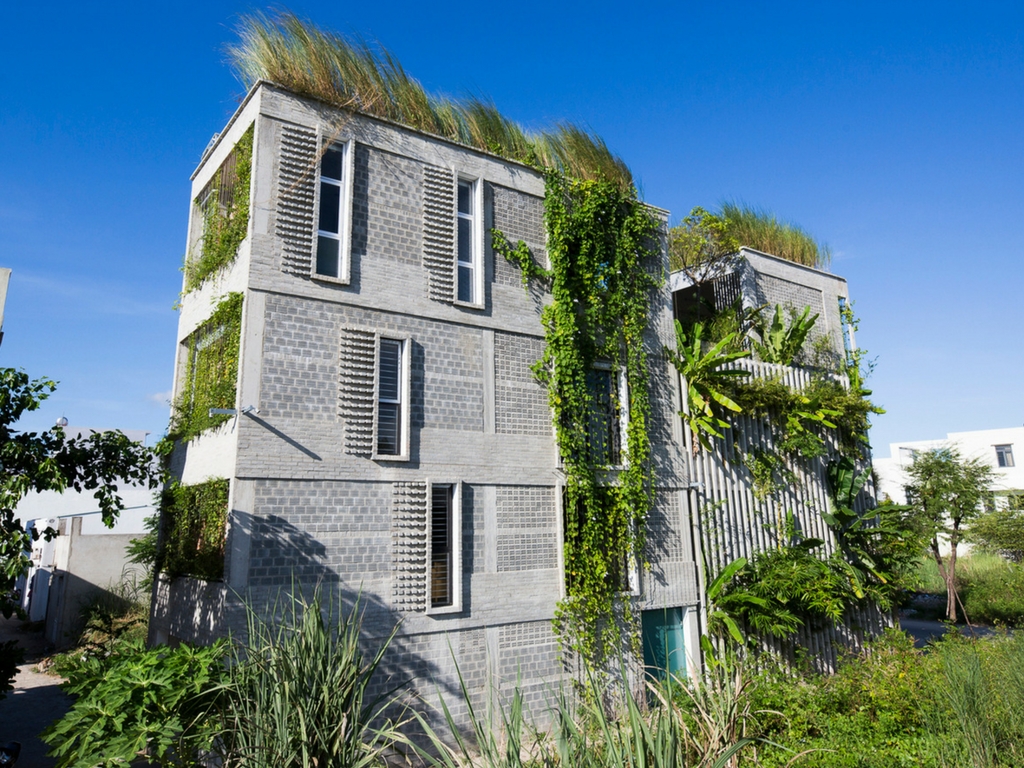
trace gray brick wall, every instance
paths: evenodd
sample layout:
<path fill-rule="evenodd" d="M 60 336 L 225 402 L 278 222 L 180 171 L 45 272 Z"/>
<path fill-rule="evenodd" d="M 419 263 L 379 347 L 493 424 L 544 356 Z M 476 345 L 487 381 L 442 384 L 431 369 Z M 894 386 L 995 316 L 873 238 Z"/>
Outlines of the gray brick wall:
<path fill-rule="evenodd" d="M 542 199 L 501 186 L 491 185 L 493 204 L 493 227 L 502 232 L 513 246 L 521 240 L 527 244 L 535 261 L 542 266 L 548 266 L 545 245 L 546 239 L 543 219 L 544 207 Z M 521 286 L 522 280 L 521 272 L 518 267 L 510 263 L 503 256 L 494 253 L 494 281 L 500 285 Z"/>
<path fill-rule="evenodd" d="M 551 411 L 548 405 L 546 390 L 536 379 L 530 367 L 543 355 L 544 343 L 541 338 L 500 332 L 495 332 L 495 429 L 499 434 L 553 436 Z"/>

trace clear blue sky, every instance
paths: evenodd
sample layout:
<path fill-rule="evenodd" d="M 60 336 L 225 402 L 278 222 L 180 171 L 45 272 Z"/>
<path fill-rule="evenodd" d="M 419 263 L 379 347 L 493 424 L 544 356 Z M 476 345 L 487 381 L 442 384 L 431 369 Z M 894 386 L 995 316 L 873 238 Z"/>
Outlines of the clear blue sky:
<path fill-rule="evenodd" d="M 290 8 L 328 28 L 381 41 L 432 91 L 490 96 L 505 113 L 533 128 L 568 119 L 588 125 L 630 164 L 648 201 L 684 217 L 691 207 L 735 200 L 769 208 L 831 244 L 836 254 L 831 270 L 847 278 L 862 324 L 858 340 L 876 358 L 875 400 L 888 409 L 872 431 L 877 455 L 886 456 L 891 441 L 943 437 L 946 432 L 1024 424 L 1021 244 L 1024 240 L 1022 12 L 1010 4 L 729 3 L 648 4 L 523 2 L 466 6 L 413 3 L 296 2 Z M 0 26 L 0 264 L 13 268 L 0 363 L 61 381 L 57 394 L 23 426 L 42 429 L 63 414 L 75 425 L 165 431 L 174 355 L 177 299 L 189 201 L 189 176 L 209 139 L 233 112 L 243 89 L 226 64 L 222 46 L 234 40 L 237 15 L 258 6 L 210 0 L 200 3 L 9 3 Z"/>

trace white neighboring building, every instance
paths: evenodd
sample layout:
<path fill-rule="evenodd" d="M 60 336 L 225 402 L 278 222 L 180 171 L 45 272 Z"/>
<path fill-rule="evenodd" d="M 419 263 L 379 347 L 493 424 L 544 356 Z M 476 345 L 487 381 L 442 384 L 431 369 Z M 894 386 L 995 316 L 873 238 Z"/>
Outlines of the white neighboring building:
<path fill-rule="evenodd" d="M 912 463 L 916 453 L 955 445 L 965 459 L 979 458 L 996 470 L 996 480 L 991 489 L 997 494 L 1015 490 L 1024 490 L 1024 427 L 947 433 L 947 439 L 890 443 L 890 458 L 873 458 L 873 465 L 878 479 L 878 494 L 880 499 L 888 497 L 897 503 L 906 504 L 906 497 L 904 487 L 908 481 L 906 469 Z"/>
<path fill-rule="evenodd" d="M 22 584 L 22 606 L 33 621 L 46 621 L 45 638 L 60 648 L 80 627 L 80 611 L 84 604 L 121 581 L 127 569 L 140 569 L 128 563 L 126 548 L 130 541 L 145 534 L 145 519 L 157 513 L 153 505 L 154 491 L 145 486 L 119 484 L 119 494 L 125 506 L 112 528 L 105 527 L 93 491 L 68 489 L 63 493 L 52 491 L 31 493 L 19 502 L 14 514 L 26 525 L 42 532 L 49 526 L 60 532 L 50 543 L 41 538 L 33 544 L 30 570 Z M 67 437 L 80 437 L 104 430 L 64 427 Z M 136 430 L 122 430 L 131 441 L 145 443 L 148 432 Z"/>

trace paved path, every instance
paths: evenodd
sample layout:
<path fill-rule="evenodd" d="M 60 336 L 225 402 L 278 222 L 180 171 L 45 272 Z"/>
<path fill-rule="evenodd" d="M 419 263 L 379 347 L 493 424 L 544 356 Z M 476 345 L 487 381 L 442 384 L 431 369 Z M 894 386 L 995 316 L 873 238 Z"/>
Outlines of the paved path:
<path fill-rule="evenodd" d="M 48 648 L 40 631 L 26 631 L 25 625 L 17 619 L 4 619 L 0 615 L 0 642 L 15 639 L 26 649 L 26 661 L 20 668 L 14 683 L 15 690 L 0 702 L 0 742 L 17 741 L 22 742 L 22 750 L 16 768 L 53 768 L 54 760 L 46 756 L 47 746 L 37 737 L 41 731 L 65 713 L 70 705 L 70 698 L 59 689 L 59 677 L 34 672 L 35 664 L 47 654 Z"/>

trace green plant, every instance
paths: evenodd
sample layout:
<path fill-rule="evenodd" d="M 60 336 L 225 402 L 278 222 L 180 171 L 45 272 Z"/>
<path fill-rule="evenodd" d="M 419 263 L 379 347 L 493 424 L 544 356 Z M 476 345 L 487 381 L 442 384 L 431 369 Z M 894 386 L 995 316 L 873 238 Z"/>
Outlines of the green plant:
<path fill-rule="evenodd" d="M 64 687 L 67 692 L 77 697 L 67 714 L 43 732 L 42 738 L 50 747 L 58 768 L 83 768 L 129 764 L 145 754 L 148 762 L 163 766 L 188 764 L 194 749 L 211 747 L 209 735 L 204 730 L 199 704 L 200 697 L 218 684 L 223 674 L 222 660 L 226 652 L 226 642 L 221 640 L 208 647 L 196 648 L 183 644 L 173 649 L 162 647 L 146 649 L 141 641 L 120 644 L 108 657 L 91 657 L 76 667 Z"/>
<path fill-rule="evenodd" d="M 807 336 L 812 329 L 819 315 L 810 316 L 810 306 L 805 307 L 800 315 L 793 314 L 788 324 L 784 321 L 782 305 L 776 305 L 771 324 L 766 324 L 762 318 L 753 327 L 761 342 L 753 342 L 754 351 L 763 362 L 781 365 L 792 365 L 795 358 L 800 354 Z"/>
<path fill-rule="evenodd" d="M 194 202 L 202 214 L 202 235 L 199 245 L 199 253 L 191 255 L 186 260 L 184 293 L 191 292 L 236 258 L 238 247 L 246 237 L 249 218 L 251 173 L 254 129 L 251 125 L 235 146 L 231 154 L 218 171 L 208 186 Z"/>
<path fill-rule="evenodd" d="M 212 408 L 229 409 L 235 407 L 243 302 L 243 293 L 230 293 L 219 301 L 209 319 L 185 340 L 186 364 L 180 393 L 173 403 L 169 437 L 178 440 L 188 440 L 230 419 L 230 415 L 209 413 Z"/>
<path fill-rule="evenodd" d="M 955 622 L 957 615 L 956 563 L 962 532 L 980 513 L 995 471 L 979 459 L 964 459 L 954 446 L 919 453 L 906 471 L 911 481 L 906 487 L 913 523 L 930 541 L 929 545 L 939 570 L 947 585 L 947 619 Z M 946 559 L 941 555 L 939 536 L 948 537 L 950 551 Z"/>
<path fill-rule="evenodd" d="M 720 215 L 726 222 L 725 232 L 740 244 L 803 265 L 816 268 L 826 267 L 831 259 L 831 251 L 828 246 L 817 242 L 799 226 L 781 221 L 773 213 L 734 203 L 722 203 Z"/>
<path fill-rule="evenodd" d="M 281 613 L 275 605 L 267 612 L 279 620 L 265 620 L 251 605 L 247 608 L 247 645 L 235 653 L 227 679 L 216 693 L 214 716 L 218 724 L 214 749 L 224 764 L 244 768 L 313 768 L 361 768 L 384 765 L 383 754 L 400 737 L 393 722 L 385 717 L 385 710 L 393 703 L 391 694 L 370 696 L 371 682 L 398 628 L 379 640 L 368 658 L 361 652 L 362 612 L 359 600 L 349 609 L 325 599 L 319 587 L 308 601 L 295 593 Z"/>
<path fill-rule="evenodd" d="M 648 365 L 644 339 L 649 320 L 651 291 L 660 283 L 653 247 L 657 225 L 650 213 L 636 198 L 636 193 L 609 182 L 569 178 L 556 170 L 546 173 L 545 221 L 550 272 L 533 265 L 524 243 L 512 247 L 500 236 L 498 250 L 520 265 L 526 277 L 549 279 L 553 301 L 541 310 L 546 349 L 533 372 L 546 387 L 556 429 L 556 441 L 566 479 L 564 509 L 564 547 L 567 596 L 557 608 L 555 626 L 563 643 L 596 665 L 623 649 L 623 632 L 631 623 L 631 605 L 618 600 L 629 567 L 643 552 L 644 524 L 653 499 L 649 420 Z M 611 417 L 595 389 L 595 367 L 606 364 L 612 382 L 624 373 L 628 398 L 620 403 L 616 387 L 611 387 L 612 411 L 627 414 L 624 451 L 615 463 L 605 441 L 595 434 L 594 424 L 605 424 Z M 611 462 L 621 465 L 612 483 L 598 479 Z M 627 629 L 630 644 L 637 645 L 634 631 Z"/>
<path fill-rule="evenodd" d="M 165 489 L 161 499 L 161 512 L 165 533 L 162 548 L 158 553 L 157 570 L 172 578 L 185 575 L 207 580 L 220 580 L 223 576 L 225 534 L 228 506 L 229 480 L 222 478 L 214 478 L 198 484 L 186 485 L 174 482 Z"/>
<path fill-rule="evenodd" d="M 990 509 L 986 501 L 986 511 L 978 516 L 972 523 L 966 534 L 969 541 L 988 551 L 997 552 L 1017 562 L 1024 560 L 1024 493 L 1017 491 L 993 497 Z"/>
<path fill-rule="evenodd" d="M 710 437 L 722 438 L 721 430 L 731 425 L 721 417 L 720 407 L 736 413 L 743 409 L 726 393 L 730 381 L 749 376 L 749 372 L 727 366 L 736 360 L 749 356 L 750 352 L 731 350 L 736 338 L 731 333 L 704 351 L 704 327 L 702 323 L 695 323 L 688 337 L 677 319 L 675 325 L 677 344 L 676 350 L 665 349 L 666 356 L 686 380 L 686 409 L 680 414 L 690 427 L 693 442 L 692 449 L 695 455 L 701 446 L 711 451 Z"/>
<path fill-rule="evenodd" d="M 694 284 L 701 284 L 731 266 L 740 245 L 728 232 L 726 219 L 695 206 L 683 221 L 669 230 L 669 254 L 671 271 L 683 270 Z"/>

